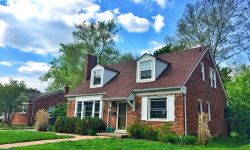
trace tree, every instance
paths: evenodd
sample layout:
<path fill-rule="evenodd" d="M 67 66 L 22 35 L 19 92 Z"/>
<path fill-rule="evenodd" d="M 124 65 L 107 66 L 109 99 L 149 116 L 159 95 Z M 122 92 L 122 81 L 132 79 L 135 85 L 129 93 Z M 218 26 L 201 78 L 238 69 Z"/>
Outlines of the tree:
<path fill-rule="evenodd" d="M 177 45 L 173 46 L 174 45 L 170 43 L 161 48 L 155 51 L 154 51 L 153 55 L 156 56 L 161 54 L 174 52 L 177 51 L 183 50 L 183 47 L 181 45 Z"/>
<path fill-rule="evenodd" d="M 218 67 L 219 71 L 222 81 L 224 84 L 230 81 L 231 81 L 231 79 L 232 69 L 228 67 L 222 67 L 224 68 Z"/>
<path fill-rule="evenodd" d="M 55 117 L 56 120 L 57 118 L 60 117 L 66 116 L 67 110 L 67 103 L 66 102 L 62 102 L 62 103 L 57 104 L 54 110 L 52 115 L 54 116 L 52 117 Z"/>
<path fill-rule="evenodd" d="M 250 23 L 250 8 L 249 10 L 250 3 L 246 0 L 202 0 L 196 2 L 193 4 L 187 4 L 185 11 L 182 17 L 178 22 L 177 27 L 176 38 L 179 43 L 183 44 L 187 47 L 191 47 L 199 45 L 204 46 L 208 46 L 212 53 L 213 58 L 215 58 L 217 65 L 224 61 L 242 52 L 249 50 L 250 44 L 250 29 L 249 31 Z"/>
<path fill-rule="evenodd" d="M 243 65 L 238 69 L 239 71 L 238 73 L 237 71 L 231 81 L 226 84 L 228 96 L 229 96 L 229 117 L 230 127 L 231 127 L 233 131 L 237 132 L 239 135 L 246 136 L 250 139 L 250 67 L 245 65 Z"/>
<path fill-rule="evenodd" d="M 126 56 L 126 60 L 133 58 L 125 55 L 123 57 L 118 50 L 115 49 L 115 44 L 114 39 L 115 35 L 118 31 L 115 22 L 113 20 L 106 22 L 89 23 L 84 22 L 80 25 L 76 25 L 76 29 L 73 33 L 74 42 L 67 44 L 60 44 L 60 51 L 61 55 L 57 58 L 50 62 L 51 68 L 47 73 L 40 77 L 40 81 L 50 81 L 49 85 L 46 90 L 49 91 L 55 91 L 62 90 L 65 85 L 68 84 L 70 89 L 74 88 L 81 83 L 84 75 L 84 71 L 83 67 L 85 63 L 85 58 L 87 54 L 91 54 L 98 57 L 98 62 L 103 65 L 115 63 L 124 61 Z"/>
<path fill-rule="evenodd" d="M 6 84 L 2 85 L 0 85 L 0 113 L 1 111 L 4 115 L 4 119 L 6 123 L 10 124 L 13 119 L 15 115 L 13 114 L 19 109 L 22 104 L 28 100 L 25 94 L 26 92 L 26 86 L 23 81 L 19 82 L 15 80 L 10 79 L 10 82 Z"/>

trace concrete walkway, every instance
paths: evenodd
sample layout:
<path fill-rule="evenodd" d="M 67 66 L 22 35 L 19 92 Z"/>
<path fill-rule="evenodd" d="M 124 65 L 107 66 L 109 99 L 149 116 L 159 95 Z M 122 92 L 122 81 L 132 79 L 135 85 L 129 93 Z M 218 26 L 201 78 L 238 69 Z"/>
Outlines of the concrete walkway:
<path fill-rule="evenodd" d="M 109 138 L 111 137 L 103 136 L 82 136 L 78 135 L 66 134 L 57 133 L 55 134 L 62 135 L 67 135 L 74 136 L 73 138 L 63 139 L 59 139 L 43 140 L 37 141 L 23 142 L 19 143 L 5 144 L 0 145 L 0 149 L 4 149 L 16 147 L 29 146 L 34 145 L 38 145 L 50 143 L 54 143 L 66 141 L 73 141 L 84 140 L 100 138 Z"/>

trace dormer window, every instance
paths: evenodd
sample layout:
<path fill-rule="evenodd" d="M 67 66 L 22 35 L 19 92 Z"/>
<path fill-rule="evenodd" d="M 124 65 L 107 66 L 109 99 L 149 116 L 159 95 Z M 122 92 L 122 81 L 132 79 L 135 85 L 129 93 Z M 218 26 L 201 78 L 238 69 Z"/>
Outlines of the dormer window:
<path fill-rule="evenodd" d="M 100 85 L 101 83 L 102 70 L 100 69 L 96 70 L 93 71 L 94 77 L 93 81 L 94 79 L 93 84 L 94 85 Z"/>
<path fill-rule="evenodd" d="M 152 60 L 148 60 L 150 61 L 146 61 L 140 62 L 140 79 L 148 79 L 152 78 Z"/>

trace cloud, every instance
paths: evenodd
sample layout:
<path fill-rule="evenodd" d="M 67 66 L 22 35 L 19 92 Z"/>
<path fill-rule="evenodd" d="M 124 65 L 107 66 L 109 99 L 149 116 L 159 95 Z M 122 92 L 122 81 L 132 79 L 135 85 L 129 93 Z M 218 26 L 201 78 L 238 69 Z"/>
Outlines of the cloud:
<path fill-rule="evenodd" d="M 154 51 L 159 49 L 163 47 L 164 46 L 166 45 L 163 43 L 162 43 L 155 41 L 151 41 L 148 43 L 149 47 L 140 51 L 140 53 L 141 55 L 145 53 L 147 53 L 152 54 Z"/>
<path fill-rule="evenodd" d="M 121 14 L 122 15 L 118 16 L 118 20 L 121 25 L 129 32 L 145 32 L 149 29 L 150 23 L 147 19 L 138 17 L 139 16 L 135 16 L 133 13 L 129 12 L 131 13 Z"/>
<path fill-rule="evenodd" d="M 0 61 L 0 65 L 10 67 L 12 66 L 11 62 L 7 61 Z"/>
<path fill-rule="evenodd" d="M 27 61 L 29 62 L 27 62 L 22 66 L 19 67 L 18 70 L 19 73 L 27 74 L 36 75 L 42 75 L 47 72 L 50 68 L 50 67 L 47 63 L 41 62 Z"/>
<path fill-rule="evenodd" d="M 4 84 L 9 83 L 10 78 L 14 79 L 12 80 L 24 81 L 27 86 L 31 88 L 35 88 L 41 91 L 42 92 L 44 92 L 47 86 L 48 86 L 48 82 L 41 82 L 38 77 L 39 76 L 25 76 L 21 75 L 15 76 L 1 76 L 0 74 L 0 83 Z"/>
<path fill-rule="evenodd" d="M 167 6 L 172 7 L 175 3 L 175 1 L 173 0 L 172 1 L 166 0 L 154 0 L 158 6 L 162 8 L 163 9 Z"/>
<path fill-rule="evenodd" d="M 164 21 L 164 17 L 161 15 L 159 14 L 153 17 L 154 21 L 155 19 L 153 26 L 156 32 L 160 32 L 161 30 L 165 25 Z"/>
<path fill-rule="evenodd" d="M 146 1 L 144 0 L 130 0 L 137 4 L 140 3 L 144 3 Z"/>
<path fill-rule="evenodd" d="M 92 20 L 97 21 L 104 21 L 109 20 L 114 18 L 114 13 L 119 13 L 119 9 L 111 10 L 107 10 L 103 12 L 100 11 L 100 6 L 94 3 L 95 0 L 52 0 L 54 1 L 48 0 L 35 1 L 33 0 L 8 0 L 7 6 L 0 5 L 0 47 L 7 46 L 19 49 L 25 52 L 30 52 L 42 55 L 49 55 L 47 54 L 58 55 L 59 43 L 67 43 L 73 41 L 72 36 L 72 32 L 74 28 L 74 24 Z"/>

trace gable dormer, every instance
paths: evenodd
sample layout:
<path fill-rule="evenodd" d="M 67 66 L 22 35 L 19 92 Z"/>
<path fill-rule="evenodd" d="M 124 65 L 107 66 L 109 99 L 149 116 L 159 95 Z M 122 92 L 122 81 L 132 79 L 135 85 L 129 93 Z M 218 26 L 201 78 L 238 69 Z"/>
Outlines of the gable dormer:
<path fill-rule="evenodd" d="M 168 63 L 160 59 L 149 54 L 144 54 L 144 55 L 140 57 L 137 61 L 136 81 L 138 83 L 144 82 L 148 82 L 155 81 L 163 71 L 167 68 L 168 64 Z"/>
<path fill-rule="evenodd" d="M 91 70 L 90 87 L 91 88 L 95 88 L 102 87 L 107 83 L 114 77 L 118 74 L 118 72 L 105 67 L 98 64 Z"/>

